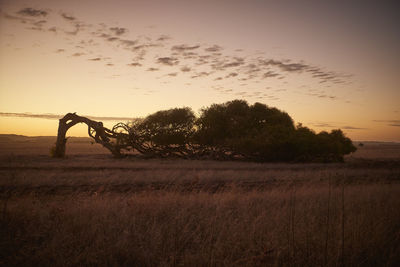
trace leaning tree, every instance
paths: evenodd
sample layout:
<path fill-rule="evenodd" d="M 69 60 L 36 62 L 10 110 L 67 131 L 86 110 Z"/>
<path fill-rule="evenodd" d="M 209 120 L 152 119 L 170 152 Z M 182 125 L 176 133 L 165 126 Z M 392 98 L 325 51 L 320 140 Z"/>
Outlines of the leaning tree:
<path fill-rule="evenodd" d="M 214 104 L 201 110 L 199 117 L 196 117 L 190 108 L 176 108 L 157 112 L 142 119 L 136 119 L 129 123 L 118 123 L 111 129 L 104 127 L 102 122 L 95 121 L 85 117 L 79 116 L 75 113 L 69 113 L 59 120 L 58 134 L 55 148 L 52 152 L 54 157 L 64 157 L 67 139 L 66 134 L 71 127 L 81 122 L 88 126 L 88 135 L 96 142 L 108 149 L 114 157 L 122 157 L 129 151 L 133 151 L 148 157 L 168 157 L 222 159 L 238 159 L 258 161 L 342 161 L 344 155 L 354 152 L 356 149 L 351 140 L 345 136 L 341 130 L 333 130 L 329 133 L 324 131 L 317 134 L 310 129 L 299 124 L 295 126 L 293 120 L 287 113 L 260 103 L 249 105 L 245 100 L 235 100 L 220 104 Z"/>
<path fill-rule="evenodd" d="M 129 128 L 126 124 L 120 123 L 114 126 L 112 130 L 104 127 L 102 122 L 95 121 L 85 117 L 80 116 L 75 113 L 69 113 L 59 120 L 58 134 L 55 147 L 52 153 L 54 157 L 64 157 L 65 155 L 66 144 L 67 140 L 66 135 L 67 131 L 73 126 L 79 123 L 85 123 L 88 127 L 88 135 L 93 138 L 95 142 L 101 144 L 106 148 L 116 157 L 122 157 L 121 150 L 124 149 L 130 150 L 128 149 L 133 146 L 129 141 L 129 133 L 128 135 Z"/>
<path fill-rule="evenodd" d="M 126 152 L 131 151 L 137 152 L 148 157 L 165 157 L 174 156 L 187 158 L 194 155 L 192 147 L 190 145 L 190 138 L 194 131 L 195 116 L 193 112 L 190 108 L 177 108 L 163 111 L 159 111 L 146 117 L 145 119 L 137 119 L 127 124 L 121 122 L 117 124 L 111 129 L 104 127 L 102 122 L 95 121 L 85 117 L 77 115 L 76 113 L 69 113 L 59 120 L 59 124 L 56 145 L 52 152 L 54 157 L 64 157 L 65 153 L 67 140 L 66 135 L 67 131 L 73 126 L 79 123 L 85 123 L 88 127 L 88 134 L 95 142 L 100 144 L 109 150 L 113 156 L 119 158 L 124 156 Z"/>

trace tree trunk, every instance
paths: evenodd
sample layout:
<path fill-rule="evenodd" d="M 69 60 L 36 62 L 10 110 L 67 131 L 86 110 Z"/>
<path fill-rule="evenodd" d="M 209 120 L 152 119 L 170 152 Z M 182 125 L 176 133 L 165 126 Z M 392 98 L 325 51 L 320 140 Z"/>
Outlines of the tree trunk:
<path fill-rule="evenodd" d="M 69 129 L 70 128 L 78 123 L 85 123 L 88 127 L 88 132 L 89 136 L 93 138 L 96 143 L 100 143 L 112 153 L 114 157 L 122 157 L 120 152 L 121 146 L 117 144 L 112 143 L 110 139 L 116 139 L 121 136 L 127 134 L 121 133 L 116 133 L 104 127 L 102 122 L 98 122 L 87 118 L 79 116 L 74 113 L 69 113 L 59 120 L 58 133 L 54 152 L 53 157 L 61 158 L 65 156 L 67 137 L 66 139 L 66 134 Z"/>
<path fill-rule="evenodd" d="M 66 146 L 67 139 L 66 138 L 66 133 L 69 128 L 68 128 L 66 123 L 64 119 L 65 117 L 64 118 L 59 120 L 58 134 L 57 137 L 55 150 L 53 156 L 54 157 L 56 157 L 61 158 L 65 156 Z"/>

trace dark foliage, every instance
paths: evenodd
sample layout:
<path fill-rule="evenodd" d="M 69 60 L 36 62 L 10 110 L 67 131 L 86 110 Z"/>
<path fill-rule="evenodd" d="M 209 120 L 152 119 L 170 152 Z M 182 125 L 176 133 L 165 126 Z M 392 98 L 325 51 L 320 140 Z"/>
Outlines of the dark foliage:
<path fill-rule="evenodd" d="M 215 104 L 208 108 L 203 109 L 197 123 L 197 130 L 195 134 L 195 140 L 202 146 L 210 147 L 215 150 L 230 158 L 240 158 L 259 161 L 342 161 L 344 155 L 354 152 L 356 149 L 349 138 L 346 138 L 341 130 L 334 130 L 330 133 L 324 132 L 317 134 L 301 124 L 295 127 L 292 119 L 288 114 L 275 108 L 271 108 L 263 104 L 259 103 L 249 106 L 246 101 L 236 100 L 222 104 Z"/>
<path fill-rule="evenodd" d="M 89 120 L 74 114 L 67 114 L 66 117 L 75 123 L 64 126 L 67 130 L 71 125 L 81 122 L 88 124 L 90 136 L 107 148 L 116 156 L 122 156 L 120 150 L 133 150 L 149 157 L 171 157 L 225 159 L 237 159 L 257 161 L 305 161 L 334 162 L 343 161 L 343 156 L 355 151 L 356 149 L 351 140 L 345 136 L 341 130 L 333 130 L 329 133 L 324 131 L 317 134 L 310 129 L 299 124 L 295 126 L 293 120 L 287 113 L 260 103 L 249 105 L 245 100 L 236 100 L 220 104 L 214 104 L 201 110 L 198 119 L 190 108 L 178 108 L 156 112 L 143 119 L 138 119 L 129 124 L 119 123 L 111 130 L 104 128 L 101 123 Z M 64 141 L 65 130 L 59 139 Z"/>
<path fill-rule="evenodd" d="M 183 156 L 189 153 L 187 146 L 195 130 L 195 116 L 193 112 L 190 108 L 177 108 L 169 110 L 159 111 L 150 115 L 143 119 L 135 121 L 130 127 L 129 132 L 134 138 L 137 144 L 135 147 L 141 152 L 150 155 L 167 156 L 174 155 L 174 154 Z"/>

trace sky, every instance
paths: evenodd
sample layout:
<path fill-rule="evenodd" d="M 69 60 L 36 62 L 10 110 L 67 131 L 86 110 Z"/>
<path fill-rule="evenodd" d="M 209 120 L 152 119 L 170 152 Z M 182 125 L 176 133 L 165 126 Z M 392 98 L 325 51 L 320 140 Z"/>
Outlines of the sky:
<path fill-rule="evenodd" d="M 306 0 L 302 1 L 218 0 L 155 1 L 101 0 L 0 0 L 0 134 L 56 135 L 59 117 L 71 112 L 101 120 L 109 127 L 120 121 L 127 122 L 133 118 L 142 117 L 160 110 L 178 107 L 191 107 L 197 115 L 203 107 L 236 99 L 244 99 L 250 104 L 258 102 L 286 111 L 295 121 L 318 132 L 341 128 L 352 140 L 400 141 L 400 27 L 400 4 L 396 1 L 343 0 L 333 1 Z M 87 128 L 75 125 L 70 131 L 69 135 L 86 136 Z"/>

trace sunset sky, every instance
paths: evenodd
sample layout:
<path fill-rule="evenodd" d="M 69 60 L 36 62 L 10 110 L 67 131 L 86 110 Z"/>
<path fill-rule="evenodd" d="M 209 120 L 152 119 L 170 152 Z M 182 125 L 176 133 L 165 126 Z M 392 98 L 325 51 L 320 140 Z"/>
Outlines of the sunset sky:
<path fill-rule="evenodd" d="M 250 103 L 261 102 L 288 112 L 295 121 L 318 131 L 340 128 L 354 140 L 400 141 L 400 5 L 398 1 L 274 1 L 198 0 L 194 1 L 76 0 L 61 1 L 47 0 L 0 0 L 0 134 L 56 135 L 59 116 L 71 112 L 94 117 L 110 126 L 119 121 L 126 121 L 168 108 L 189 106 L 197 113 L 202 107 L 235 99 L 244 99 Z M 86 127 L 71 128 L 70 135 L 86 136 Z"/>

